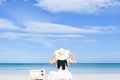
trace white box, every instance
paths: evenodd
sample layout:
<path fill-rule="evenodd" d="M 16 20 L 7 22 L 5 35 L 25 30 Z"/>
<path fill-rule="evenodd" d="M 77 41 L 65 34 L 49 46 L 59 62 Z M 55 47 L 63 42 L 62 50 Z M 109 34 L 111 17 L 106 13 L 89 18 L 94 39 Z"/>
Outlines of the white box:
<path fill-rule="evenodd" d="M 30 73 L 30 79 L 33 80 L 44 80 L 45 76 L 45 69 L 41 69 L 37 70 L 31 70 Z"/>

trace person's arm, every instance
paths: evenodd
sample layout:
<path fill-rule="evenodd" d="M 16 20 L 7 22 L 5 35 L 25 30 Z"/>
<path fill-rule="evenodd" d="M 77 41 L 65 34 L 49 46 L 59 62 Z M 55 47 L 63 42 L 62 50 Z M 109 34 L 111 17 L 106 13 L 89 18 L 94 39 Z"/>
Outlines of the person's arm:
<path fill-rule="evenodd" d="M 49 64 L 52 64 L 57 62 L 57 60 L 53 59 L 56 55 L 54 54 L 52 54 L 49 61 Z"/>
<path fill-rule="evenodd" d="M 69 57 L 70 55 L 72 59 L 68 59 L 68 62 L 75 64 L 76 62 L 76 60 L 73 54 L 71 53 L 69 53 Z"/>

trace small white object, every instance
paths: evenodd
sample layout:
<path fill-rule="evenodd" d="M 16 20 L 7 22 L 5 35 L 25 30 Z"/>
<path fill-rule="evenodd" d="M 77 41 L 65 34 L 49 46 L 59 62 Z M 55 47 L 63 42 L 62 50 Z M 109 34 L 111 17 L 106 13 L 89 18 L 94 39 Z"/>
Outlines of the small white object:
<path fill-rule="evenodd" d="M 41 69 L 37 70 L 31 70 L 30 73 L 30 79 L 33 80 L 44 80 L 45 76 L 45 69 Z"/>

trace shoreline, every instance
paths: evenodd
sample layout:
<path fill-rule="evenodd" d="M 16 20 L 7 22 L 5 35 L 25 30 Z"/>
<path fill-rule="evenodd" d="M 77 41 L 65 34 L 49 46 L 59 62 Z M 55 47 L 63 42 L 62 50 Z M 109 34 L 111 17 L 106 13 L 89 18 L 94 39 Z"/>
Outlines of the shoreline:
<path fill-rule="evenodd" d="M 119 80 L 120 78 L 120 74 L 105 74 L 107 73 L 103 74 L 105 73 L 101 74 L 103 73 L 98 74 L 92 73 L 93 74 L 88 73 L 90 74 L 86 73 L 84 74 L 73 74 L 73 79 L 76 80 Z M 14 80 L 30 80 L 29 75 L 30 74 L 10 74 L 6 73 L 8 74 L 0 74 L 0 79 L 3 80 L 7 80 L 11 79 Z M 47 80 L 46 78 L 45 80 Z M 47 75 L 46 76 L 47 78 Z"/>

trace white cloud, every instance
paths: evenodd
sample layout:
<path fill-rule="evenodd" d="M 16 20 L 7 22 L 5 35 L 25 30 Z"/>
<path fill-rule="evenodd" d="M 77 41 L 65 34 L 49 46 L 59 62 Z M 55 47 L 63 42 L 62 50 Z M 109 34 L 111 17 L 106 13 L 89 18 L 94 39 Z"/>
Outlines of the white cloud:
<path fill-rule="evenodd" d="M 85 34 L 87 33 L 88 34 L 92 34 L 105 33 L 111 33 L 120 31 L 120 29 L 117 28 L 113 26 L 85 26 L 84 28 L 80 28 L 72 26 L 59 24 L 44 22 L 30 21 L 26 21 L 25 23 L 24 21 L 24 26 L 25 24 L 26 28 L 24 28 L 24 31 L 28 32 L 37 33 L 50 33 L 65 34 L 69 34 L 67 33 L 72 34 L 82 34 L 80 33 Z"/>
<path fill-rule="evenodd" d="M 120 6 L 120 1 L 118 0 L 37 0 L 37 4 L 35 4 L 35 5 L 51 12 L 70 12 L 85 13 L 87 14 L 92 13 L 98 13 L 104 10 L 105 9 L 112 7 Z"/>
<path fill-rule="evenodd" d="M 16 26 L 13 22 L 8 20 L 9 19 L 4 19 L 0 18 L 0 30 L 18 30 L 21 29 L 17 27 L 19 26 Z"/>
<path fill-rule="evenodd" d="M 73 39 L 81 39 L 85 37 L 87 33 L 88 34 L 99 34 L 104 33 L 102 34 L 109 33 L 120 32 L 120 29 L 113 26 L 88 26 L 84 27 L 80 28 L 82 27 L 77 27 L 66 25 L 51 23 L 47 22 L 31 21 L 23 21 L 23 23 L 22 24 L 26 27 L 22 28 L 19 28 L 19 26 L 17 26 L 12 22 L 6 19 L 0 19 L 0 30 L 1 30 L 0 34 L 0 38 L 3 38 L 11 40 L 19 40 L 30 41 L 40 43 L 46 45 L 44 46 L 52 47 L 54 42 L 61 41 L 59 40 L 64 41 L 65 41 Z M 96 40 L 92 39 L 94 40 L 86 40 L 83 42 L 95 42 Z M 17 30 L 20 32 L 15 32 L 12 30 Z"/>
<path fill-rule="evenodd" d="M 71 38 L 80 38 L 85 37 L 83 35 L 75 34 L 76 35 L 72 34 L 41 34 L 37 33 L 37 34 L 32 33 L 34 34 L 26 33 L 22 33 L 8 32 L 2 32 L 4 33 L 0 33 L 1 36 L 0 37 L 6 38 L 9 39 L 19 39 L 20 37 L 25 39 L 26 38 L 32 38 L 30 37 L 34 38 L 38 38 L 37 39 L 42 38 L 46 39 L 44 38 L 61 38 L 59 39 L 64 38 L 68 38 L 66 39 Z"/>
<path fill-rule="evenodd" d="M 111 26 L 87 26 L 87 28 L 95 31 L 98 33 L 115 33 L 120 32 L 120 28 L 119 27 Z"/>
<path fill-rule="evenodd" d="M 59 24 L 44 22 L 40 22 L 32 21 L 28 21 L 24 23 L 26 27 L 24 30 L 28 32 L 34 32 L 47 33 L 74 33 L 79 32 L 79 28 L 77 28 L 70 26 Z"/>
<path fill-rule="evenodd" d="M 8 32 L 2 32 L 4 33 L 0 33 L 0 38 L 3 38 L 11 40 L 21 40 L 34 42 L 38 43 L 43 44 L 48 47 L 53 47 L 53 43 L 56 42 L 58 41 L 56 40 L 61 40 L 61 41 L 65 39 L 67 40 L 72 39 L 76 39 L 84 37 L 83 35 L 79 35 L 75 34 L 77 35 L 67 34 L 62 35 L 58 34 L 60 35 L 54 34 L 41 34 L 37 33 L 37 34 L 32 33 L 34 34 L 28 33 L 22 33 Z"/>
<path fill-rule="evenodd" d="M 22 21 L 24 22 L 20 24 L 22 24 L 26 27 L 22 28 L 18 27 L 20 26 L 16 26 L 14 22 L 10 21 L 7 19 L 1 19 L 0 17 L 0 30 L 17 30 L 26 32 L 35 33 L 42 33 L 49 34 L 47 33 L 58 34 L 74 34 L 74 36 L 77 34 L 94 34 L 103 33 L 107 33 L 120 32 L 120 28 L 112 26 L 85 26 L 81 28 L 82 27 L 76 26 L 78 27 L 72 26 L 59 24 L 46 22 L 34 21 Z"/>

